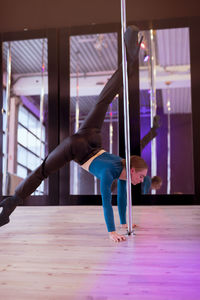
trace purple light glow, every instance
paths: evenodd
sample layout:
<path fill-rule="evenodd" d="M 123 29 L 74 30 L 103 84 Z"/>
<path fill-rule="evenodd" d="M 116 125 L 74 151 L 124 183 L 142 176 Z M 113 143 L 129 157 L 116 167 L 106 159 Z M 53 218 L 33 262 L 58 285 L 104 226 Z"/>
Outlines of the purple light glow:
<path fill-rule="evenodd" d="M 24 106 L 28 108 L 39 120 L 40 118 L 40 114 L 39 110 L 34 104 L 30 102 L 28 98 L 24 96 L 21 96 L 21 100 L 22 100 Z"/>
<path fill-rule="evenodd" d="M 118 115 L 118 111 L 112 111 L 112 116 L 117 115 Z M 110 112 L 106 112 L 106 116 L 109 116 L 110 114 Z"/>
<path fill-rule="evenodd" d="M 144 58 L 144 62 L 147 62 L 149 59 L 149 55 L 146 55 Z"/>

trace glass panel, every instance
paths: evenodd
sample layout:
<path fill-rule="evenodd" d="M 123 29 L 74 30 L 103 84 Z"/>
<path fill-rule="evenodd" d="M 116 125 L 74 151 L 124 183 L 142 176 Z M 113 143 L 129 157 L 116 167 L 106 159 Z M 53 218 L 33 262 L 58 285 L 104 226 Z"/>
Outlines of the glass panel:
<path fill-rule="evenodd" d="M 97 100 L 98 96 L 106 83 L 116 69 L 117 67 L 117 33 L 103 33 L 99 34 L 74 36 L 70 38 L 70 100 L 71 130 L 71 134 L 75 133 Z M 75 163 L 71 161 L 70 168 L 70 194 L 100 194 L 99 183 L 93 176 L 80 167 Z M 118 100 L 116 99 L 112 104 L 108 110 L 102 130 L 103 133 L 102 138 L 103 146 L 105 150 L 118 155 Z"/>
<path fill-rule="evenodd" d="M 27 175 L 27 169 L 23 167 L 18 164 L 17 169 L 17 176 L 22 177 L 20 178 L 25 178 Z"/>
<path fill-rule="evenodd" d="M 28 138 L 28 144 L 27 146 L 29 150 L 37 154 L 38 154 L 36 151 L 36 143 L 37 139 L 32 133 L 28 132 L 27 134 Z"/>
<path fill-rule="evenodd" d="M 27 167 L 31 170 L 33 170 L 35 168 L 36 164 L 36 156 L 30 152 L 27 152 Z"/>
<path fill-rule="evenodd" d="M 39 165 L 47 154 L 46 150 L 48 141 L 45 139 L 48 121 L 47 118 L 48 114 L 47 110 L 48 106 L 48 76 L 47 39 L 33 39 L 35 40 L 12 41 L 3 43 L 3 69 L 4 73 L 3 80 L 3 85 L 4 89 L 3 94 L 4 105 L 3 126 L 3 137 L 4 161 L 3 170 L 4 178 L 7 173 L 16 175 L 23 178 Z M 47 183 L 40 186 L 39 190 L 39 194 L 48 193 L 48 180 Z M 3 194 L 9 193 L 5 178 L 3 184 Z M 43 111 L 41 119 L 40 114 L 41 109 Z M 11 97 L 9 91 L 13 91 Z"/>
<path fill-rule="evenodd" d="M 19 109 L 19 120 L 22 125 L 27 128 L 28 126 L 28 117 L 29 113 L 28 115 L 26 108 L 22 106 L 20 106 Z"/>
<path fill-rule="evenodd" d="M 152 137 L 157 136 L 150 142 L 146 141 L 147 145 L 142 150 L 142 155 L 149 165 L 148 175 L 150 180 L 146 182 L 147 186 L 152 184 L 152 176 L 160 176 L 162 180 L 162 186 L 156 190 L 147 188 L 146 193 L 142 187 L 142 193 L 174 194 L 178 193 L 189 194 L 194 194 L 193 146 L 192 133 L 191 85 L 190 72 L 190 67 L 189 28 L 178 28 L 176 29 L 169 29 L 140 32 L 144 37 L 142 48 L 140 52 L 140 65 L 139 69 L 140 75 L 140 102 L 141 124 L 141 140 L 151 129 Z M 153 119 L 154 115 L 158 115 L 161 120 Z M 156 184 L 155 187 L 160 187 Z"/>
<path fill-rule="evenodd" d="M 37 119 L 38 118 L 35 118 L 31 113 L 27 116 L 29 117 L 28 120 L 28 126 L 30 131 L 35 135 L 37 135 L 37 125 L 39 128 L 39 125 Z"/>
<path fill-rule="evenodd" d="M 27 157 L 28 151 L 25 150 L 27 149 L 23 147 L 18 144 L 17 150 L 18 156 L 17 162 L 20 164 L 24 165 L 25 167 L 27 164 Z"/>
<path fill-rule="evenodd" d="M 19 143 L 25 147 L 27 147 L 28 143 L 28 138 L 27 140 L 28 132 L 24 127 L 19 124 L 18 127 L 18 143 Z"/>

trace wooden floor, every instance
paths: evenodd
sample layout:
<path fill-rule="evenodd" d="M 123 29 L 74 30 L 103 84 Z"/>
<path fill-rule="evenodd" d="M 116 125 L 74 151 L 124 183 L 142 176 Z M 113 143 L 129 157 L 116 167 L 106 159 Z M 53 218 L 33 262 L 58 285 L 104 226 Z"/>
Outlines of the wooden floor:
<path fill-rule="evenodd" d="M 145 299 L 160 300 L 200 300 L 200 207 L 196 206 L 154 207 L 150 206 L 134 207 L 134 222 L 139 226 L 136 231 L 136 235 L 128 237 L 126 241 L 121 243 L 115 243 L 109 239 L 106 231 L 101 207 L 20 207 L 13 213 L 11 221 L 8 225 L 0 228 L 0 300 L 33 300 L 47 299 L 58 300 L 62 299 L 69 300 L 105 300 L 109 299 L 118 300 L 141 300 Z M 118 223 L 117 211 L 115 207 L 116 223 Z"/>

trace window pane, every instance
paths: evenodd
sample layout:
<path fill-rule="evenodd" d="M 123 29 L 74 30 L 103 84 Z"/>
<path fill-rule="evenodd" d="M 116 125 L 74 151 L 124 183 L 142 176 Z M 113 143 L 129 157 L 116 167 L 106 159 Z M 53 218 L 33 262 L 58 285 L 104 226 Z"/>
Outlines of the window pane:
<path fill-rule="evenodd" d="M 31 170 L 35 169 L 36 167 L 36 156 L 30 152 L 27 152 L 27 160 L 28 158 L 27 163 L 27 167 Z"/>
<path fill-rule="evenodd" d="M 40 144 L 41 150 L 41 158 L 44 159 L 45 157 L 45 146 L 42 142 L 42 144 Z"/>
<path fill-rule="evenodd" d="M 38 122 L 36 118 L 30 113 L 29 112 L 28 127 L 29 129 L 32 133 L 36 135 L 37 133 L 37 128 Z"/>
<path fill-rule="evenodd" d="M 40 165 L 41 162 L 39 157 L 35 157 L 35 165 L 36 167 Z"/>
<path fill-rule="evenodd" d="M 20 178 L 25 178 L 27 175 L 27 169 L 19 165 L 17 167 L 17 176 L 22 177 Z"/>
<path fill-rule="evenodd" d="M 29 114 L 27 110 L 21 105 L 19 107 L 18 118 L 18 122 L 19 122 L 26 127 L 28 127 L 28 114 Z"/>
<path fill-rule="evenodd" d="M 45 142 L 46 135 L 45 132 L 45 128 L 46 127 L 42 126 L 42 141 Z"/>
<path fill-rule="evenodd" d="M 25 166 L 27 165 L 27 153 L 26 149 L 25 149 L 19 145 L 18 146 L 17 159 L 18 163 L 19 163 Z"/>
<path fill-rule="evenodd" d="M 35 152 L 37 147 L 36 145 L 36 141 L 37 141 L 36 137 L 31 134 L 33 133 L 28 132 L 28 145 L 27 145 L 29 150 L 32 150 L 30 151 Z"/>
<path fill-rule="evenodd" d="M 19 124 L 18 127 L 18 142 L 21 144 L 25 147 L 29 146 L 28 145 L 28 133 L 26 129 Z"/>

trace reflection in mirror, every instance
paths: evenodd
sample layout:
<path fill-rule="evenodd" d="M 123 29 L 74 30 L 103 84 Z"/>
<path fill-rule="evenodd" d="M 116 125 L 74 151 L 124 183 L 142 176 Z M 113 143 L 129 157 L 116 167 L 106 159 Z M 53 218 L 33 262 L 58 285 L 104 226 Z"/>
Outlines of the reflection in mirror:
<path fill-rule="evenodd" d="M 97 98 L 107 81 L 117 68 L 117 33 L 104 33 L 100 34 L 70 36 L 70 103 L 71 129 L 70 134 L 75 133 L 97 100 Z M 71 162 L 70 165 L 70 194 L 78 194 L 82 195 L 93 194 L 100 194 L 99 181 L 90 174 L 75 163 Z M 102 142 L 103 148 L 111 153 L 118 155 L 118 100 L 116 96 L 116 101 L 113 101 L 106 116 L 102 130 Z"/>
<path fill-rule="evenodd" d="M 142 155 L 149 165 L 148 176 L 142 186 L 142 193 L 174 194 L 178 193 L 189 194 L 194 194 L 193 154 L 192 125 L 191 94 L 190 65 L 189 28 L 179 28 L 175 29 L 153 30 L 141 32 L 144 38 L 140 53 L 139 63 L 140 85 L 140 102 L 141 124 L 141 147 Z M 155 178 L 152 183 L 153 176 L 158 176 L 161 178 Z"/>
<path fill-rule="evenodd" d="M 13 194 L 16 187 L 20 182 L 24 178 L 41 163 L 47 154 L 47 144 L 46 140 L 48 124 L 47 114 L 48 104 L 48 75 L 47 52 L 47 39 L 33 39 L 35 40 L 12 41 L 3 43 L 3 105 L 2 109 L 3 119 L 3 180 L 2 191 L 3 195 Z M 33 194 L 36 195 L 42 195 L 48 193 L 48 184 L 46 179 Z"/>

